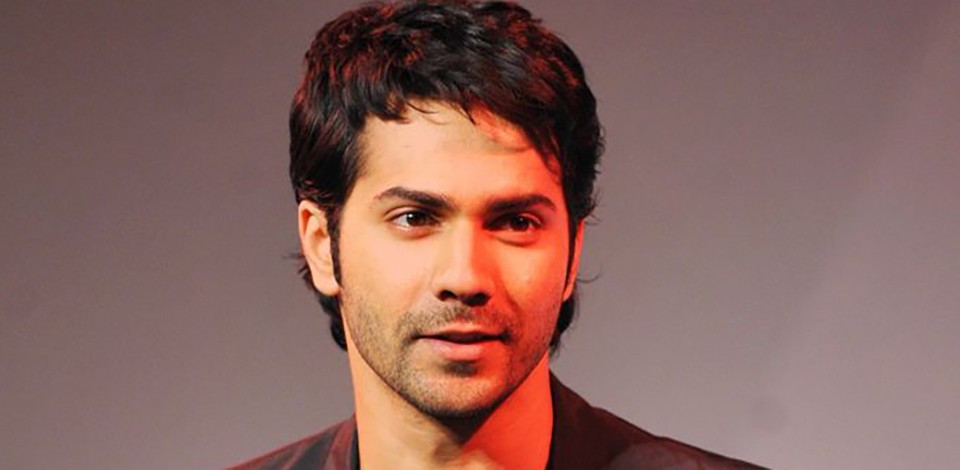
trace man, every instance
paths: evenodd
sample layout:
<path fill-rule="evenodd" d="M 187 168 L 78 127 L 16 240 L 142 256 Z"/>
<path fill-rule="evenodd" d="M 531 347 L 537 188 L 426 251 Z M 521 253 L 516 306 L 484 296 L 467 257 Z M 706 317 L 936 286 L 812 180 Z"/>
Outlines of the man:
<path fill-rule="evenodd" d="M 574 313 L 577 268 L 582 244 L 584 220 L 593 208 L 593 187 L 601 145 L 595 102 L 577 58 L 566 45 L 517 4 L 430 0 L 364 7 L 340 16 L 320 30 L 306 56 L 306 74 L 295 96 L 291 114 L 291 176 L 299 204 L 299 229 L 304 261 L 302 272 L 330 317 L 333 337 L 347 352 L 354 389 L 355 417 L 237 468 L 406 469 L 455 468 L 557 469 L 640 468 L 752 468 L 756 467 L 652 435 L 586 403 L 549 373 L 549 350 L 556 348 Z"/>

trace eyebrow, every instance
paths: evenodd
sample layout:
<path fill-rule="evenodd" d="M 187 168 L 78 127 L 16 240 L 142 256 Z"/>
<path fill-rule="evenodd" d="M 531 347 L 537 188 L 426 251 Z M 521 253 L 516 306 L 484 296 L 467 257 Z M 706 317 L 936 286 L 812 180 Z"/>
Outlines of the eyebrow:
<path fill-rule="evenodd" d="M 493 212 L 498 213 L 518 212 L 539 205 L 544 206 L 552 210 L 556 210 L 556 205 L 548 198 L 541 194 L 536 193 L 515 197 L 495 200 L 489 205 L 488 209 Z"/>
<path fill-rule="evenodd" d="M 407 200 L 437 211 L 451 211 L 455 210 L 455 205 L 447 196 L 431 192 L 417 190 L 396 186 L 388 189 L 375 196 L 375 200 L 397 198 Z M 494 198 L 484 207 L 489 212 L 500 213 L 521 211 L 536 206 L 541 205 L 553 210 L 557 209 L 556 204 L 543 194 L 534 193 L 521 195 L 514 197 Z"/>
<path fill-rule="evenodd" d="M 454 205 L 447 197 L 443 195 L 425 191 L 414 190 L 407 188 L 396 186 L 388 189 L 376 195 L 374 199 L 379 200 L 395 198 L 411 201 L 431 209 L 449 211 L 453 209 Z"/>

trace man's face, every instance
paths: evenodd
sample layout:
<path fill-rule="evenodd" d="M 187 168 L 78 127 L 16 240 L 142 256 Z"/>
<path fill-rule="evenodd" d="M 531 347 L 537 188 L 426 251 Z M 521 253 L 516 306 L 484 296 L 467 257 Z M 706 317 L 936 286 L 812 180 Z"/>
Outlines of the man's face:
<path fill-rule="evenodd" d="M 568 216 L 555 159 L 545 160 L 516 127 L 488 113 L 474 112 L 474 123 L 456 109 L 428 101 L 408 110 L 405 121 L 368 120 L 360 142 L 365 165 L 341 213 L 339 243 L 340 283 L 328 278 L 317 283 L 323 293 L 339 296 L 352 367 L 368 368 L 387 386 L 418 409 L 434 417 L 464 417 L 491 411 L 537 367 L 546 367 L 546 355 L 561 303 L 571 294 L 576 261 L 568 267 L 569 233 Z"/>

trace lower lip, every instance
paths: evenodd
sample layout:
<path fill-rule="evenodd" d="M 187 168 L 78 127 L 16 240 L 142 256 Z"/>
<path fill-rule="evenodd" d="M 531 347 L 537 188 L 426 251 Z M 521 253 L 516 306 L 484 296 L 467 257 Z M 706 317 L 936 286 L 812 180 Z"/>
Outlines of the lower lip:
<path fill-rule="evenodd" d="M 467 343 L 458 343 L 436 338 L 421 338 L 420 340 L 434 351 L 445 359 L 450 361 L 463 362 L 476 361 L 502 342 L 495 340 L 489 340 Z"/>

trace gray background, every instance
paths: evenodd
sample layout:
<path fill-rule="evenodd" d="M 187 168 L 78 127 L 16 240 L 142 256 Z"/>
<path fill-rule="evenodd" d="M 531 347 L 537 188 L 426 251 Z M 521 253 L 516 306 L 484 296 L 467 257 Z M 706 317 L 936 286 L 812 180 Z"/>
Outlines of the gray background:
<path fill-rule="evenodd" d="M 587 66 L 609 137 L 597 223 L 589 229 L 582 276 L 597 279 L 585 286 L 581 314 L 554 368 L 560 376 L 589 399 L 652 431 L 779 468 L 960 468 L 960 316 L 960 125 L 960 4 L 955 1 L 615 1 L 593 2 L 538 0 L 527 4 L 570 42 Z M 0 7 L 2 166 L 0 180 L 0 468 L 204 469 L 237 462 L 316 431 L 351 412 L 347 361 L 328 337 L 325 320 L 285 256 L 296 248 L 295 209 L 286 178 L 286 112 L 312 32 L 352 2 L 41 2 L 4 0 Z"/>

